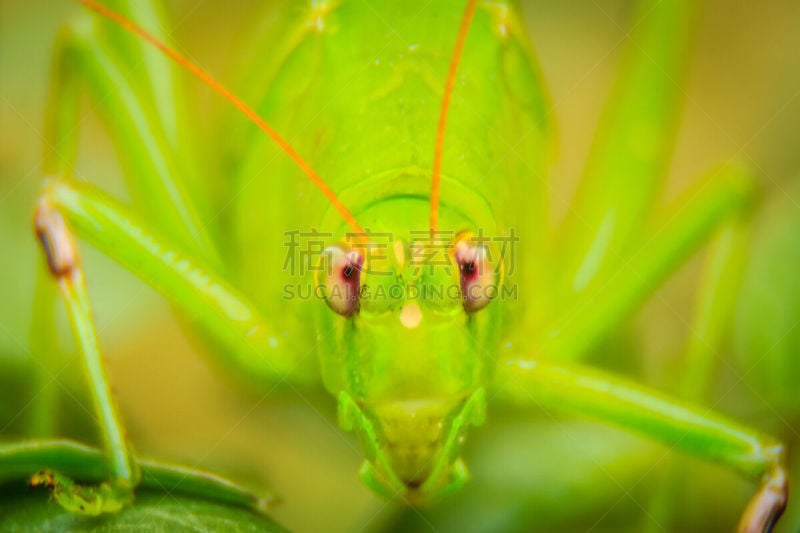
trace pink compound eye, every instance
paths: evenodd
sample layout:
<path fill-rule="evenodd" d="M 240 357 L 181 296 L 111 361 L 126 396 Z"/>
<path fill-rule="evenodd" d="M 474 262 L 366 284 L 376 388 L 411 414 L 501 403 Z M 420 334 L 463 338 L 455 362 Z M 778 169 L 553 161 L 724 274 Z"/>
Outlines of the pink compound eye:
<path fill-rule="evenodd" d="M 456 243 L 454 250 L 454 257 L 459 269 L 461 292 L 464 307 L 467 312 L 475 312 L 486 306 L 497 295 L 496 271 L 490 260 L 489 250 L 487 246 L 471 244 L 463 239 Z"/>
<path fill-rule="evenodd" d="M 323 276 L 325 300 L 329 307 L 337 313 L 343 316 L 350 316 L 357 312 L 359 305 L 359 299 L 360 281 L 363 264 L 363 256 L 355 250 L 349 250 L 335 245 L 327 247 L 324 251 L 323 272 L 319 273 Z"/>

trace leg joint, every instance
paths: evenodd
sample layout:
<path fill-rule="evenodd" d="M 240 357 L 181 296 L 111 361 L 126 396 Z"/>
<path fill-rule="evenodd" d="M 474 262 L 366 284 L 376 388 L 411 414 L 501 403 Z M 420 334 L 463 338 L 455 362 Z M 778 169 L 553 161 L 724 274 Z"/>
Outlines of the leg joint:
<path fill-rule="evenodd" d="M 60 212 L 52 206 L 46 196 L 40 199 L 35 212 L 34 223 L 36 235 L 45 253 L 51 273 L 57 278 L 67 277 L 73 273 L 74 269 L 78 267 L 79 261 L 78 251 L 73 238 Z"/>

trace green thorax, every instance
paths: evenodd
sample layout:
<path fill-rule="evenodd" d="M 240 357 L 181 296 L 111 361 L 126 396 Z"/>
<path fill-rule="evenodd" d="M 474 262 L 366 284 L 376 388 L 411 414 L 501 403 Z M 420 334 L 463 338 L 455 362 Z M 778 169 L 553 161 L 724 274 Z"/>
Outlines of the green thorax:
<path fill-rule="evenodd" d="M 260 112 L 317 171 L 367 229 L 392 231 L 396 238 L 409 239 L 409 232 L 428 229 L 425 209 L 415 209 L 413 215 L 389 208 L 389 216 L 382 215 L 380 204 L 395 197 L 415 197 L 426 203 L 429 195 L 436 133 L 445 81 L 465 2 L 432 2 L 417 0 L 400 2 L 291 2 L 288 20 L 264 54 L 272 78 L 264 91 Z M 452 231 L 483 229 L 490 234 L 505 234 L 512 226 L 520 237 L 515 268 L 518 272 L 534 272 L 521 263 L 541 248 L 547 218 L 543 200 L 546 190 L 542 176 L 547 125 L 543 94 L 515 3 L 493 2 L 479 4 L 465 44 L 452 99 L 443 153 L 441 199 L 441 229 Z M 271 141 L 255 130 L 242 164 L 234 223 L 244 282 L 263 303 L 280 296 L 280 284 L 264 277 L 264 268 L 279 270 L 284 263 L 286 231 L 315 228 L 341 235 L 346 229 L 325 198 Z"/>

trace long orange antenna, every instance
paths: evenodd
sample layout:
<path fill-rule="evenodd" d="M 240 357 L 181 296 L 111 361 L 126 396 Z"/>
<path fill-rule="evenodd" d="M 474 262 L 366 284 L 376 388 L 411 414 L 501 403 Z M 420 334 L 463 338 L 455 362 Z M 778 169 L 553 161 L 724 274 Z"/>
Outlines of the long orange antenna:
<path fill-rule="evenodd" d="M 311 180 L 328 199 L 355 233 L 366 236 L 366 233 L 349 210 L 342 203 L 333 191 L 300 155 L 250 107 L 205 71 L 175 50 L 170 47 L 127 18 L 105 6 L 93 0 L 76 0 L 87 8 L 116 23 L 123 28 L 150 43 L 231 103 L 244 115 L 277 143 L 280 147 Z"/>
<path fill-rule="evenodd" d="M 452 94 L 454 88 L 457 70 L 461 57 L 464 44 L 477 4 L 477 0 L 469 0 L 462 19 L 450 64 L 443 97 L 438 125 L 435 150 L 430 201 L 430 227 L 432 235 L 438 228 L 442 155 L 447 118 Z"/>

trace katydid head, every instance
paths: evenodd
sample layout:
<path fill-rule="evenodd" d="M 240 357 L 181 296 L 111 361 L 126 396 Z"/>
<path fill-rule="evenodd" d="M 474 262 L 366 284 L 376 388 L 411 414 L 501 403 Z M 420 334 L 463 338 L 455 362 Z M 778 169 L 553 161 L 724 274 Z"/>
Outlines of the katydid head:
<path fill-rule="evenodd" d="M 361 476 L 368 485 L 390 496 L 402 496 L 416 502 L 430 499 L 465 482 L 466 469 L 458 455 L 468 427 L 482 422 L 484 407 L 483 389 L 494 361 L 501 307 L 490 305 L 502 279 L 501 266 L 486 245 L 475 241 L 469 233 L 461 232 L 441 250 L 440 258 L 429 241 L 418 245 L 396 240 L 380 252 L 337 245 L 326 248 L 318 277 L 328 308 L 322 308 L 319 331 L 325 346 L 322 356 L 323 377 L 329 390 L 340 397 L 339 414 L 342 428 L 356 431 L 367 458 Z"/>

